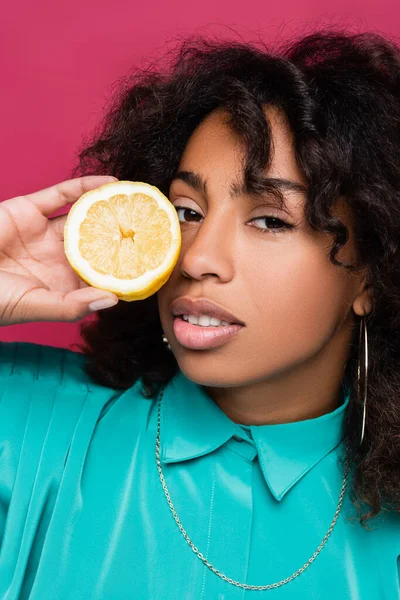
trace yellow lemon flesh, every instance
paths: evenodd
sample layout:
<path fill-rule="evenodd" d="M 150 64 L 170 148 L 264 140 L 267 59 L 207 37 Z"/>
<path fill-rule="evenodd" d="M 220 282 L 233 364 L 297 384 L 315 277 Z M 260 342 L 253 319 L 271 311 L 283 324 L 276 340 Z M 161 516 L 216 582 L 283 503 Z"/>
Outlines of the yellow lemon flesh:
<path fill-rule="evenodd" d="M 176 210 L 160 190 L 154 186 L 142 182 L 118 181 L 105 184 L 82 195 L 71 207 L 64 228 L 64 246 L 67 259 L 79 277 L 91 286 L 113 292 L 122 300 L 129 301 L 144 299 L 158 291 L 169 278 L 178 258 L 181 245 L 181 230 Z"/>

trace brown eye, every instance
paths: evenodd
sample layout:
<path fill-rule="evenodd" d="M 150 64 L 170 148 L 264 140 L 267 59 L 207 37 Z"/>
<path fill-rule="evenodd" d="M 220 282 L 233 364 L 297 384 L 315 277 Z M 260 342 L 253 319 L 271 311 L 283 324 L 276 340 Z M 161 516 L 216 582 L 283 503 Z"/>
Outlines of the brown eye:
<path fill-rule="evenodd" d="M 268 216 L 261 216 L 263 217 L 258 217 L 251 220 L 250 223 L 254 223 L 259 222 L 261 225 L 254 226 L 264 232 L 272 231 L 275 233 L 282 230 L 290 229 L 294 227 L 288 223 L 276 217 Z"/>
<path fill-rule="evenodd" d="M 177 210 L 178 216 L 180 222 L 199 222 L 202 218 L 202 216 L 198 213 L 192 209 L 187 208 L 185 207 L 175 206 L 176 210 Z"/>

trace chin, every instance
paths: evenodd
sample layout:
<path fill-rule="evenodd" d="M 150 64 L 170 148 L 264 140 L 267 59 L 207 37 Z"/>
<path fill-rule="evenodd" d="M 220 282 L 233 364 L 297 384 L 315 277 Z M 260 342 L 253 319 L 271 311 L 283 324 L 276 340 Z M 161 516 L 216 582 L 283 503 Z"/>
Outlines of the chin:
<path fill-rule="evenodd" d="M 233 359 L 223 358 L 208 350 L 206 351 L 197 350 L 197 351 L 186 350 L 174 354 L 179 368 L 188 379 L 199 385 L 210 387 L 237 387 L 247 385 L 253 382 L 251 377 L 250 377 L 245 365 L 241 364 L 239 369 L 237 366 L 241 361 L 237 359 Z"/>

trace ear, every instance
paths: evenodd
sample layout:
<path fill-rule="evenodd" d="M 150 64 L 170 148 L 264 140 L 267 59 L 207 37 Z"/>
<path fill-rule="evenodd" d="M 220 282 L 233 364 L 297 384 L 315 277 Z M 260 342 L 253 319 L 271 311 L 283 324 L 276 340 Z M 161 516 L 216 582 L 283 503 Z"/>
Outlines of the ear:
<path fill-rule="evenodd" d="M 356 315 L 361 316 L 366 316 L 372 311 L 373 307 L 373 291 L 372 287 L 368 282 L 367 278 L 367 274 L 364 274 L 360 280 L 359 289 L 353 301 L 352 307 Z"/>

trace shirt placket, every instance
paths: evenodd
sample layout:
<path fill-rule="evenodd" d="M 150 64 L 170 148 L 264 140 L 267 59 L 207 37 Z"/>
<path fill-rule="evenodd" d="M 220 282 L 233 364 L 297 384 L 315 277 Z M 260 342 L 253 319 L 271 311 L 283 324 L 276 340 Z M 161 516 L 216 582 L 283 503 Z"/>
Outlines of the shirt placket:
<path fill-rule="evenodd" d="M 242 429 L 238 427 L 238 432 L 220 448 L 214 454 L 214 466 L 213 497 L 210 510 L 208 545 L 206 557 L 213 566 L 229 578 L 242 582 L 246 582 L 249 563 L 253 514 L 253 491 L 252 486 L 254 462 L 257 452 L 254 443 Z M 202 585 L 201 600 L 207 600 L 211 598 L 219 600 L 244 600 L 250 592 L 240 587 L 227 582 L 205 567 Z"/>

